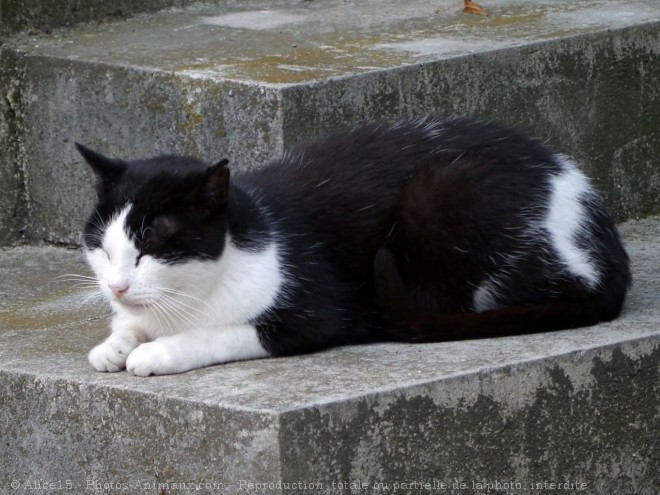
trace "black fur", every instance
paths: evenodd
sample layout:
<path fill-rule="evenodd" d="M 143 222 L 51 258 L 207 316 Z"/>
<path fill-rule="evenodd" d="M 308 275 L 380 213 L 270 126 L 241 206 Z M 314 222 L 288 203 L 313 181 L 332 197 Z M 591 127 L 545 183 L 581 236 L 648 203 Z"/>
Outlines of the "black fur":
<path fill-rule="evenodd" d="M 263 344 L 272 355 L 296 354 L 337 345 L 392 339 L 408 341 L 435 341 L 571 328 L 614 318 L 619 315 L 630 279 L 628 259 L 615 228 L 597 195 L 586 197 L 590 226 L 578 241 L 603 270 L 603 282 L 595 288 L 564 270 L 546 235 L 531 238 L 524 225 L 532 219 L 541 219 L 546 211 L 550 179 L 562 170 L 552 150 L 521 132 L 499 124 L 470 120 L 429 118 L 392 125 L 385 123 L 365 124 L 291 152 L 260 170 L 234 173 L 230 181 L 226 162 L 210 168 L 195 158 L 168 156 L 128 163 L 105 158 L 80 146 L 80 150 L 99 176 L 97 208 L 85 227 L 85 243 L 94 248 L 104 224 L 127 202 L 134 203 L 127 225 L 141 252 L 174 264 L 191 259 L 213 259 L 221 256 L 227 231 L 241 249 L 258 250 L 274 239 L 281 245 L 281 260 L 287 279 L 280 301 L 255 321 Z M 512 253 L 518 255 L 520 266 L 498 298 L 499 309 L 477 313 L 473 312 L 473 292 L 487 275 L 497 271 Z"/>

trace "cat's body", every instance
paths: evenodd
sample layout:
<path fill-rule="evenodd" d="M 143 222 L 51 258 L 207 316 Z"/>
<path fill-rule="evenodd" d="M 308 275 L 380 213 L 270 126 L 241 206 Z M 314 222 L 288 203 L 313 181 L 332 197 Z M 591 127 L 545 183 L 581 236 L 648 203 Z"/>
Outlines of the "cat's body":
<path fill-rule="evenodd" d="M 522 133 L 496 124 L 469 120 L 429 118 L 395 124 L 366 124 L 286 154 L 260 170 L 234 174 L 230 182 L 226 162 L 210 167 L 193 158 L 169 156 L 131 163 L 109 160 L 81 147 L 81 151 L 99 176 L 99 202 L 84 231 L 88 259 L 115 312 L 111 336 L 89 354 L 92 365 L 103 372 L 127 369 L 137 375 L 173 373 L 227 361 L 301 353 L 339 345 L 392 339 L 435 341 L 575 327 L 615 318 L 619 314 L 630 279 L 627 257 L 614 226 L 588 181 L 569 161 Z"/>

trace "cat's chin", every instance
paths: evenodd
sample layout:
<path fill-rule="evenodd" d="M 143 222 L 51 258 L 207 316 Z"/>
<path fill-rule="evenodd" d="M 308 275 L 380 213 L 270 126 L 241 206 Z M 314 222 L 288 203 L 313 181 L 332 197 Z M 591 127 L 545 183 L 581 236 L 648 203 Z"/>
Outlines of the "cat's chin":
<path fill-rule="evenodd" d="M 147 310 L 149 306 L 149 304 L 126 301 L 116 300 L 116 298 L 113 302 L 115 307 L 120 308 L 125 311 L 133 313 L 141 313 Z"/>

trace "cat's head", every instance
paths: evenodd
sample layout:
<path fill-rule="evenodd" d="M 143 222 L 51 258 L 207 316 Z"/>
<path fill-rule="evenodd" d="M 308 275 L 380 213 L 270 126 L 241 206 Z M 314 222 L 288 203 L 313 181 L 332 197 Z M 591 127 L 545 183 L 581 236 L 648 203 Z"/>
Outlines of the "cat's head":
<path fill-rule="evenodd" d="M 226 231 L 225 216 L 229 186 L 229 172 L 226 159 L 212 166 L 194 158 L 169 155 L 144 160 L 126 161 L 106 157 L 83 146 L 77 145 L 79 151 L 96 175 L 97 205 L 85 225 L 83 237 L 87 258 L 98 280 L 101 290 L 111 302 L 134 308 L 146 306 L 163 297 L 167 291 L 186 291 L 186 285 L 196 283 L 202 285 L 205 261 L 218 259 L 224 248 Z"/>

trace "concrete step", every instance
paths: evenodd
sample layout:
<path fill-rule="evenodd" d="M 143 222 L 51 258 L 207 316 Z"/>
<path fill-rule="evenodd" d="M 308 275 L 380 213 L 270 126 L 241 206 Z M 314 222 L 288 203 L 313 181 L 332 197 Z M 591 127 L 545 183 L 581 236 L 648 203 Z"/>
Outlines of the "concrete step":
<path fill-rule="evenodd" d="M 626 223 L 621 227 L 633 262 L 635 283 L 621 319 L 589 328 L 527 336 L 425 345 L 383 344 L 342 348 L 312 355 L 227 364 L 173 376 L 138 378 L 125 373 L 107 374 L 91 371 L 85 353 L 105 336 L 107 320 L 104 310 L 57 278 L 61 274 L 86 272 L 80 251 L 48 247 L 28 247 L 0 250 L 0 494 L 47 487 L 52 493 L 69 487 L 73 493 L 316 493 L 323 494 L 392 493 L 586 493 L 604 495 L 657 495 L 660 479 L 658 451 L 660 424 L 660 304 L 660 217 Z"/>
<path fill-rule="evenodd" d="M 655 164 L 660 148 L 660 63 L 660 4 L 655 0 L 501 0 L 484 3 L 491 15 L 487 17 L 462 14 L 459 0 L 411 0 L 403 7 L 399 1 L 253 1 L 191 7 L 171 12 L 143 15 L 124 21 L 87 25 L 46 35 L 18 34 L 5 43 L 0 61 L 0 153 L 0 238 L 7 244 L 20 241 L 78 244 L 78 230 L 92 203 L 91 178 L 75 151 L 73 141 L 80 141 L 103 152 L 125 157 L 144 156 L 159 152 L 183 152 L 214 160 L 227 155 L 236 167 L 257 167 L 286 147 L 359 120 L 380 117 L 396 118 L 432 112 L 479 115 L 510 121 L 548 138 L 553 146 L 577 158 L 596 181 L 619 221 L 660 212 L 660 175 Z"/>
<path fill-rule="evenodd" d="M 106 334 L 106 311 L 56 277 L 85 270 L 80 251 L 49 247 L 19 247 L 0 251 L 0 494 L 28 490 L 112 493 L 481 493 L 572 492 L 657 495 L 660 358 L 659 261 L 660 217 L 625 223 L 623 229 L 633 260 L 636 281 L 622 318 L 606 325 L 558 333 L 431 345 L 382 344 L 338 349 L 309 356 L 223 365 L 176 376 L 141 379 L 122 374 L 99 374 L 89 369 L 85 353 Z M 144 156 L 159 152 L 191 153 L 212 161 L 227 154 L 236 167 L 256 167 L 288 146 L 365 118 L 415 116 L 429 112 L 478 115 L 511 121 L 548 138 L 557 149 L 575 156 L 598 184 L 619 221 L 660 212 L 658 157 L 660 150 L 660 5 L 654 0 L 516 0 L 480 1 L 492 14 L 487 18 L 463 15 L 459 0 L 363 1 L 252 1 L 205 5 L 43 34 L 13 34 L 0 51 L 0 246 L 20 241 L 77 244 L 79 227 L 92 202 L 91 178 L 74 151 L 73 140 L 119 156 Z M 0 0 L 0 42 L 7 31 L 54 28 L 58 25 L 133 13 L 190 2 L 170 0 L 135 2 L 64 1 L 56 2 Z"/>
<path fill-rule="evenodd" d="M 99 22 L 109 19 L 123 19 L 139 13 L 150 12 L 172 7 L 178 7 L 190 4 L 195 0 L 142 0 L 138 2 L 127 0 L 116 0 L 109 2 L 102 0 L 0 0 L 0 38 L 3 33 L 10 33 L 23 30 L 50 32 L 52 29 L 64 26 L 71 26 L 79 23 L 92 21 Z"/>

